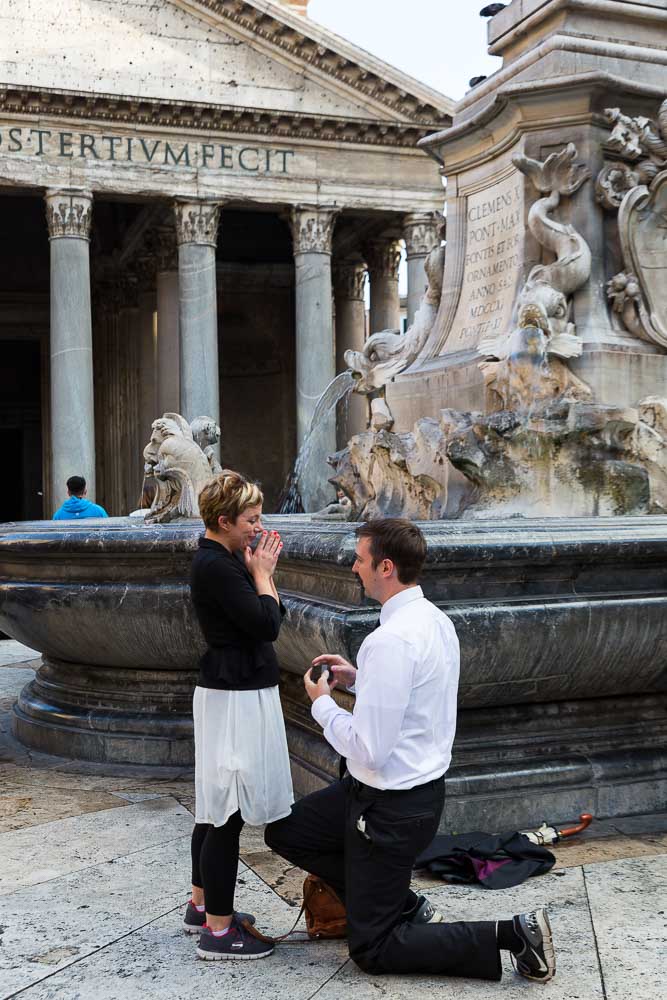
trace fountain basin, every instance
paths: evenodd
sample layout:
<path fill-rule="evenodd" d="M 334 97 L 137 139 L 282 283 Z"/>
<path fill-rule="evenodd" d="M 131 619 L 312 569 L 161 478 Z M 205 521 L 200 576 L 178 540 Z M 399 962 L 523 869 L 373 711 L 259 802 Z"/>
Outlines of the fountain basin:
<path fill-rule="evenodd" d="M 652 811 L 665 801 L 667 767 L 667 517 L 425 522 L 428 552 L 423 588 L 454 620 L 462 645 L 460 718 L 453 765 L 449 773 L 445 828 L 463 830 L 482 824 L 491 828 L 589 809 L 600 816 Z M 86 523 L 39 522 L 0 525 L 0 629 L 42 653 L 42 665 L 14 708 L 14 732 L 21 742 L 46 752 L 88 760 L 174 767 L 193 763 L 190 700 L 203 643 L 188 595 L 188 569 L 203 525 L 197 521 L 147 527 L 126 518 Z M 311 718 L 300 679 L 313 656 L 328 649 L 353 657 L 377 619 L 378 606 L 368 604 L 350 570 L 354 557 L 354 525 L 318 522 L 305 515 L 266 518 L 286 542 L 278 582 L 289 613 L 276 646 L 282 668 L 282 694 L 297 791 L 316 788 L 335 774 L 336 761 Z"/>

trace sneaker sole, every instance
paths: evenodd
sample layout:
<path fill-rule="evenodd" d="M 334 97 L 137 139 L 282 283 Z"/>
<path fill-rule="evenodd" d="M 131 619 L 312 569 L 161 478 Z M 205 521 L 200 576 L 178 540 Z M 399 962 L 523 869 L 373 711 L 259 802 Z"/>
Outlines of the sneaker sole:
<path fill-rule="evenodd" d="M 556 968 L 555 951 L 553 945 L 553 934 L 548 915 L 545 909 L 538 911 L 538 920 L 542 937 L 542 946 L 547 961 L 547 965 L 552 964 L 544 976 L 535 976 L 524 973 L 520 973 L 522 977 L 534 982 L 545 983 L 551 981 L 554 977 L 556 973 Z"/>
<path fill-rule="evenodd" d="M 202 929 L 202 926 L 189 924 L 184 922 L 182 926 L 185 933 L 192 935 L 201 933 Z"/>
<path fill-rule="evenodd" d="M 260 954 L 219 953 L 215 952 L 210 952 L 197 948 L 196 952 L 199 959 L 216 961 L 223 960 L 258 960 L 269 956 L 274 952 L 274 948 Z"/>

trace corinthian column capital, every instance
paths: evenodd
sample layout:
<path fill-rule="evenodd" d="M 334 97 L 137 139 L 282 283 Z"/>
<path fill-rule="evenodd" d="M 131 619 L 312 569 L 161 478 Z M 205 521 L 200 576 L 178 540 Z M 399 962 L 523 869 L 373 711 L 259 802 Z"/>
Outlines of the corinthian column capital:
<path fill-rule="evenodd" d="M 332 250 L 332 240 L 335 221 L 339 210 L 333 206 L 315 206 L 301 205 L 293 207 L 290 216 L 290 224 L 293 240 L 294 253 L 318 253 L 331 255 Z"/>
<path fill-rule="evenodd" d="M 89 240 L 92 215 L 92 193 L 81 189 L 48 189 L 45 196 L 46 211 L 49 239 L 64 238 L 76 238 Z"/>
<path fill-rule="evenodd" d="M 445 217 L 439 212 L 429 212 L 427 213 L 415 213 L 406 216 L 404 220 L 404 234 L 408 259 L 417 256 L 426 256 L 435 246 L 439 245 L 444 235 Z"/>
<path fill-rule="evenodd" d="M 364 262 L 349 260 L 342 260 L 334 262 L 333 271 L 333 282 L 336 295 L 346 299 L 363 301 L 365 286 L 367 278 L 367 268 Z"/>
<path fill-rule="evenodd" d="M 372 276 L 380 276 L 392 279 L 397 281 L 402 250 L 400 241 L 392 237 L 371 240 L 364 246 L 364 253 L 368 266 L 369 271 Z"/>
<path fill-rule="evenodd" d="M 191 244 L 205 245 L 216 247 L 219 219 L 223 203 L 200 200 L 202 201 L 175 201 L 176 240 L 178 245 Z"/>

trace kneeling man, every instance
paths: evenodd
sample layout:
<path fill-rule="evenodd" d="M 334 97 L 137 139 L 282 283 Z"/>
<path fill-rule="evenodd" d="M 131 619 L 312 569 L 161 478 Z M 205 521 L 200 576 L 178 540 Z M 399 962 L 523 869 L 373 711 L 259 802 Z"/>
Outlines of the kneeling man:
<path fill-rule="evenodd" d="M 367 973 L 430 973 L 499 980 L 501 976 L 500 950 L 510 950 L 517 972 L 529 979 L 546 982 L 556 973 L 552 934 L 545 909 L 499 921 L 446 922 L 425 899 L 410 890 L 413 863 L 437 833 L 445 796 L 444 775 L 450 763 L 455 730 L 460 647 L 451 620 L 425 597 L 417 581 L 427 554 L 424 536 L 414 523 L 401 519 L 380 519 L 358 527 L 354 568 L 368 596 L 382 604 L 379 627 L 362 642 L 356 668 L 339 655 L 325 654 L 312 661 L 330 669 L 314 684 L 308 671 L 304 680 L 314 716 L 331 746 L 347 760 L 347 774 L 339 781 L 296 802 L 290 816 L 266 827 L 266 844 L 290 862 L 320 877 L 336 891 L 346 906 L 350 957 Z M 329 692 L 336 685 L 354 688 L 356 699 L 353 714 L 338 707 Z"/>

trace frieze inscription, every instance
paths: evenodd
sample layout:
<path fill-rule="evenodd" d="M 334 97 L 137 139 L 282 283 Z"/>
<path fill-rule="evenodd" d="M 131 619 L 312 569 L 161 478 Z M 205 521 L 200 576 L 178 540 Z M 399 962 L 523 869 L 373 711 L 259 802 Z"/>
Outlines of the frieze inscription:
<path fill-rule="evenodd" d="M 139 166 L 179 167 L 205 169 L 215 171 L 233 171 L 255 174 L 262 173 L 288 174 L 296 151 L 255 145 L 186 141 L 139 135 L 118 135 L 16 126 L 0 126 L 0 154 L 42 157 L 50 159 L 114 162 Z"/>
<path fill-rule="evenodd" d="M 523 211 L 523 186 L 521 178 L 513 175 L 494 187 L 468 197 L 466 213 L 466 240 L 464 257 L 463 284 L 452 333 L 445 346 L 447 351 L 475 348 L 481 338 L 496 334 L 510 321 L 513 300 L 522 265 L 524 232 Z"/>

